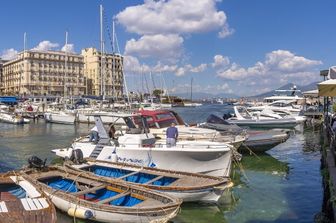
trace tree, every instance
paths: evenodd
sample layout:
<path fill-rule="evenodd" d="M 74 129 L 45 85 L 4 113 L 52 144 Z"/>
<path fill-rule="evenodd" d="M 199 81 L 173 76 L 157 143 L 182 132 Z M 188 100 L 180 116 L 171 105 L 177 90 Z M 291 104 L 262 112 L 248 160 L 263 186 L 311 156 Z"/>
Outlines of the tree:
<path fill-rule="evenodd" d="M 160 96 L 165 92 L 161 89 L 154 89 L 152 94 L 156 97 L 158 98 L 162 97 Z"/>

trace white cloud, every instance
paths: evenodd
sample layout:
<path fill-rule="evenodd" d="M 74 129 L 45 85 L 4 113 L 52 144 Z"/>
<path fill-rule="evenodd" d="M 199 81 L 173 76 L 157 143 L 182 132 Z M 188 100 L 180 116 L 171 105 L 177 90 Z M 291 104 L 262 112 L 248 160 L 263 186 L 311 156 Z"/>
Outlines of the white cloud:
<path fill-rule="evenodd" d="M 176 59 L 180 56 L 182 52 L 181 50 L 183 42 L 183 38 L 177 35 L 163 35 L 160 34 L 156 35 L 150 35 L 152 36 L 147 35 L 143 36 L 138 40 L 132 39 L 127 42 L 125 48 L 125 55 L 136 55 L 143 58 L 148 58 L 150 57 L 158 59 Z"/>
<path fill-rule="evenodd" d="M 32 50 L 43 51 L 47 51 L 52 50 L 60 46 L 59 45 L 58 43 L 53 43 L 47 40 L 43 40 L 45 41 L 40 42 L 37 46 L 32 49 Z"/>
<path fill-rule="evenodd" d="M 199 66 L 193 67 L 190 68 L 190 72 L 197 73 L 203 72 L 207 67 L 207 64 L 200 64 Z"/>
<path fill-rule="evenodd" d="M 257 62 L 253 67 L 244 68 L 239 65 L 233 62 L 228 69 L 221 69 L 217 71 L 217 75 L 223 78 L 233 80 L 240 80 L 246 78 L 256 78 L 260 77 L 267 78 L 272 78 L 278 80 L 282 77 L 291 77 L 291 78 L 300 76 L 304 73 L 310 72 L 318 65 L 322 64 L 322 62 L 317 60 L 312 60 L 305 58 L 301 56 L 297 56 L 289 51 L 283 50 L 277 50 L 266 54 L 265 61 L 263 62 Z"/>
<path fill-rule="evenodd" d="M 219 68 L 217 71 L 217 76 L 221 77 L 227 80 L 231 80 L 236 81 L 243 94 L 250 95 L 258 94 L 267 91 L 267 89 L 272 89 L 288 83 L 296 83 L 300 85 L 305 85 L 310 83 L 319 79 L 318 65 L 322 65 L 322 61 L 308 59 L 302 56 L 298 56 L 289 51 L 283 50 L 277 50 L 266 54 L 264 62 L 257 61 L 252 67 L 243 67 L 236 63 L 232 63 L 229 67 L 223 68 Z"/>
<path fill-rule="evenodd" d="M 2 58 L 4 60 L 10 60 L 15 59 L 18 53 L 18 51 L 12 48 L 11 49 L 7 49 L 3 50 L 1 55 L 0 58 Z"/>
<path fill-rule="evenodd" d="M 75 52 L 74 48 L 74 44 L 67 44 L 63 46 L 61 50 L 61 51 L 73 53 Z"/>
<path fill-rule="evenodd" d="M 212 67 L 224 67 L 230 64 L 230 61 L 228 57 L 221 55 L 215 55 L 214 58 L 214 62 L 212 63 Z"/>
<path fill-rule="evenodd" d="M 140 5 L 127 7 L 124 11 L 120 12 L 116 17 L 119 23 L 120 23 L 126 27 L 127 31 L 141 35 L 170 34 L 174 33 L 177 34 L 185 34 L 206 32 L 214 30 L 221 30 L 219 36 L 224 37 L 233 32 L 227 25 L 227 18 L 224 12 L 216 10 L 216 0 L 195 0 L 191 1 L 179 0 L 172 0 L 168 1 L 164 0 L 160 0 L 156 1 L 152 0 L 145 0 L 144 4 Z"/>
<path fill-rule="evenodd" d="M 234 33 L 234 29 L 230 28 L 228 24 L 226 22 L 222 28 L 222 29 L 218 34 L 219 38 L 225 38 L 233 34 Z"/>
<path fill-rule="evenodd" d="M 178 76 L 183 76 L 189 73 L 189 72 L 192 73 L 198 73 L 202 72 L 207 68 L 207 64 L 201 64 L 197 66 L 195 66 L 195 67 L 190 64 L 188 64 L 182 67 L 177 68 L 175 72 L 175 75 Z"/>

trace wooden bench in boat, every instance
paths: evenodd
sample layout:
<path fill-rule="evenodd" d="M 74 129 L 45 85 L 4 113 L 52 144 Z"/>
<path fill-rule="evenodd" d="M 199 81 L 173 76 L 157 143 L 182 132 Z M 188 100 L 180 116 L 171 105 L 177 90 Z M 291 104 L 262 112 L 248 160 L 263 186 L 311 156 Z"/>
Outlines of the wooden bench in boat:
<path fill-rule="evenodd" d="M 140 173 L 140 171 L 135 171 L 133 172 L 132 172 L 123 176 L 122 176 L 117 179 L 123 179 L 136 174 Z"/>
<path fill-rule="evenodd" d="M 132 193 L 129 191 L 125 191 L 125 192 L 118 194 L 109 198 L 104 199 L 99 201 L 98 203 L 102 204 L 112 202 L 110 201 L 116 200 L 120 198 L 128 195 Z"/>
<path fill-rule="evenodd" d="M 101 185 L 89 188 L 88 189 L 73 193 L 72 194 L 76 196 L 78 196 L 86 194 L 92 192 L 94 192 L 101 189 L 105 188 L 106 186 L 105 184 L 101 184 Z"/>
<path fill-rule="evenodd" d="M 142 185 L 147 185 L 152 183 L 164 177 L 164 176 L 161 175 L 161 176 L 156 177 L 145 183 Z"/>

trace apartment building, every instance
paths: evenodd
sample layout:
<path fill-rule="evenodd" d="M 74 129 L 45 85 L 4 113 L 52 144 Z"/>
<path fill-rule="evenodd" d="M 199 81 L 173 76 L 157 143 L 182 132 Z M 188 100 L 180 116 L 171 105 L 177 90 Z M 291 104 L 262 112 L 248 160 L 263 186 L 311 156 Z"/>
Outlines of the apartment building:
<path fill-rule="evenodd" d="M 3 64 L 5 61 L 3 61 L 0 57 L 0 95 L 3 95 L 4 93 L 4 89 L 3 78 L 3 74 L 2 70 Z"/>
<path fill-rule="evenodd" d="M 122 98 L 123 94 L 123 57 L 118 54 L 103 54 L 103 58 L 101 53 L 94 48 L 86 48 L 81 51 L 81 55 L 83 56 L 84 66 L 84 75 L 87 79 L 87 83 L 92 83 L 88 87 L 88 94 L 97 96 L 105 94 L 108 97 L 118 98 Z"/>
<path fill-rule="evenodd" d="M 84 73 L 83 66 L 84 68 L 83 57 L 80 55 L 71 53 L 67 53 L 59 51 L 39 51 L 29 50 L 18 54 L 16 59 L 3 63 L 2 84 L 2 93 L 8 95 L 60 95 L 58 96 L 81 95 L 86 94 L 86 79 L 83 74 Z"/>

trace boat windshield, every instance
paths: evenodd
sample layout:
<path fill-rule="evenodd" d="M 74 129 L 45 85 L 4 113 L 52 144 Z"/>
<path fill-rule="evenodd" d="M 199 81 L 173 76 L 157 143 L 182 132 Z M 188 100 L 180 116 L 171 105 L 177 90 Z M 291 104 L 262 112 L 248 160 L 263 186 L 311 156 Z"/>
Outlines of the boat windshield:
<path fill-rule="evenodd" d="M 242 117 L 246 119 L 251 119 L 252 118 L 250 114 L 251 113 L 248 113 L 247 109 L 244 107 L 238 107 L 237 110 Z"/>
<path fill-rule="evenodd" d="M 211 114 L 207 119 L 206 121 L 207 123 L 220 124 L 229 125 L 231 124 L 226 121 L 215 115 Z"/>

